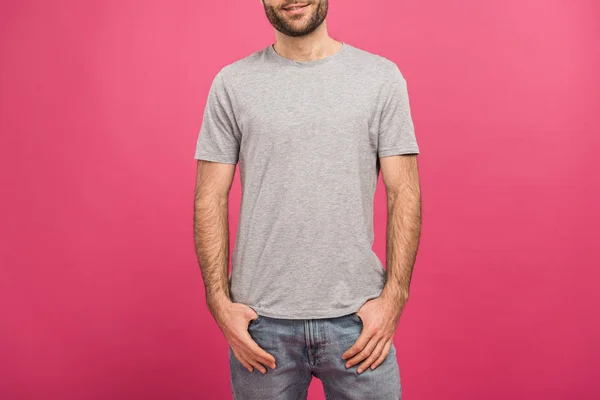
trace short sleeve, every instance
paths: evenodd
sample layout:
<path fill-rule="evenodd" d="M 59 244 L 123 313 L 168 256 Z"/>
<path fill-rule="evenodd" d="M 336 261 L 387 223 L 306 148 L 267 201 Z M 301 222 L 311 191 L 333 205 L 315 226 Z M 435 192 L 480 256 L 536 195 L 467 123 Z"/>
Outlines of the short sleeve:
<path fill-rule="evenodd" d="M 393 69 L 382 91 L 382 95 L 381 100 L 383 104 L 379 121 L 378 140 L 378 157 L 406 154 L 419 154 L 419 148 L 416 140 L 413 123 L 411 115 L 406 81 L 395 63 Z"/>
<path fill-rule="evenodd" d="M 232 164 L 237 164 L 239 155 L 240 143 L 240 134 L 235 117 L 233 104 L 230 96 L 226 89 L 222 70 L 215 76 L 211 85 L 203 115 L 203 119 L 197 141 L 194 159 L 201 160 Z"/>

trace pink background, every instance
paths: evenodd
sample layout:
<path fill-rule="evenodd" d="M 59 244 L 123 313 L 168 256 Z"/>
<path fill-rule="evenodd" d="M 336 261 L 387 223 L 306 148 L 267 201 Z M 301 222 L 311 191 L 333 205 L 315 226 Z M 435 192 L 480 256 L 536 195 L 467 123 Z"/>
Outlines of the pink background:
<path fill-rule="evenodd" d="M 205 307 L 203 285 L 194 252 L 192 230 L 193 193 L 196 164 L 192 157 L 210 82 L 220 67 L 274 42 L 273 30 L 258 1 L 12 1 L 0 5 L 0 161 L 1 165 L 0 274 L 0 399 L 230 399 L 227 342 Z M 415 1 L 331 1 L 328 25 L 331 36 L 396 61 L 407 78 L 421 155 L 420 166 L 423 191 L 423 235 L 409 300 L 395 338 L 405 399 L 600 399 L 599 260 L 600 148 L 600 5 L 597 0 Z M 376 198 L 376 252 L 385 261 L 385 199 L 381 181 Z M 235 235 L 240 189 L 237 174 L 231 199 L 231 236 Z M 323 399 L 322 385 L 314 378 L 308 398 Z"/>

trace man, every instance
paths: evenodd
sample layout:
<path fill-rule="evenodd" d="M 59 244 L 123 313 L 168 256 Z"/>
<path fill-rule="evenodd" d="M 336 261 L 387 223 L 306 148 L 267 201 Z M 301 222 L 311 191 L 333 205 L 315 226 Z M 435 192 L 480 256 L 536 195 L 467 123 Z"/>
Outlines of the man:
<path fill-rule="evenodd" d="M 275 29 L 276 43 L 222 68 L 215 76 L 210 89 L 195 154 L 198 164 L 195 204 L 195 244 L 205 286 L 208 307 L 228 341 L 233 394 L 236 399 L 305 399 L 313 375 L 322 381 L 328 399 L 400 399 L 402 393 L 393 336 L 407 297 L 420 234 L 420 192 L 416 157 L 419 152 L 410 113 L 406 82 L 395 62 L 328 37 L 326 23 L 328 0 L 262 0 L 267 17 Z M 387 239 L 387 270 L 373 251 L 373 197 L 380 170 L 386 187 L 388 212 Z M 230 277 L 228 273 L 229 247 L 228 220 L 228 194 L 238 162 L 242 187 L 241 209 Z"/>

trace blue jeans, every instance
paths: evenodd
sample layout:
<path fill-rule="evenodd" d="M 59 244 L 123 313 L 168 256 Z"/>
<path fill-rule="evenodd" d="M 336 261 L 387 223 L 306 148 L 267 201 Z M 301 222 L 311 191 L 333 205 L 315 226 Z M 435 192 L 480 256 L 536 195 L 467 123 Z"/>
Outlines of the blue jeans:
<path fill-rule="evenodd" d="M 344 367 L 347 361 L 341 358 L 343 353 L 352 346 L 362 331 L 362 321 L 355 312 L 341 317 L 314 319 L 280 319 L 260 315 L 249 323 L 248 331 L 257 344 L 276 358 L 276 369 L 265 366 L 268 372 L 264 374 L 254 367 L 251 373 L 237 359 L 229 345 L 230 373 L 234 400 L 289 400 L 306 399 L 309 385 L 313 375 L 322 381 L 326 399 L 331 400 L 375 399 L 380 400 L 400 400 L 402 391 L 399 368 L 396 357 L 396 351 L 393 343 L 385 360 L 373 370 L 368 368 L 358 375 L 357 369 L 364 360 L 348 368 Z"/>

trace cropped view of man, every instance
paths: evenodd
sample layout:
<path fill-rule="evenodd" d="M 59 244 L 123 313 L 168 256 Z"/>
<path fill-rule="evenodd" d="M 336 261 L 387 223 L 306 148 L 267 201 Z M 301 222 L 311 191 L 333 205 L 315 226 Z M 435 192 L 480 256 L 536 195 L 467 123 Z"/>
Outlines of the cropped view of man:
<path fill-rule="evenodd" d="M 266 16 L 274 29 L 276 42 L 222 68 L 212 80 L 195 151 L 198 164 L 194 208 L 195 242 L 210 311 L 228 341 L 232 391 L 235 399 L 305 399 L 313 375 L 322 381 L 327 399 L 401 399 L 402 387 L 393 338 L 400 316 L 409 296 L 409 287 L 419 242 L 421 222 L 421 204 L 417 157 L 419 152 L 410 111 L 406 80 L 395 62 L 329 36 L 326 23 L 328 0 L 261 0 Z M 373 199 L 380 171 L 387 195 L 386 270 L 373 250 Z M 238 163 L 242 188 L 239 222 L 232 259 L 232 272 L 229 276 L 228 196 Z"/>

